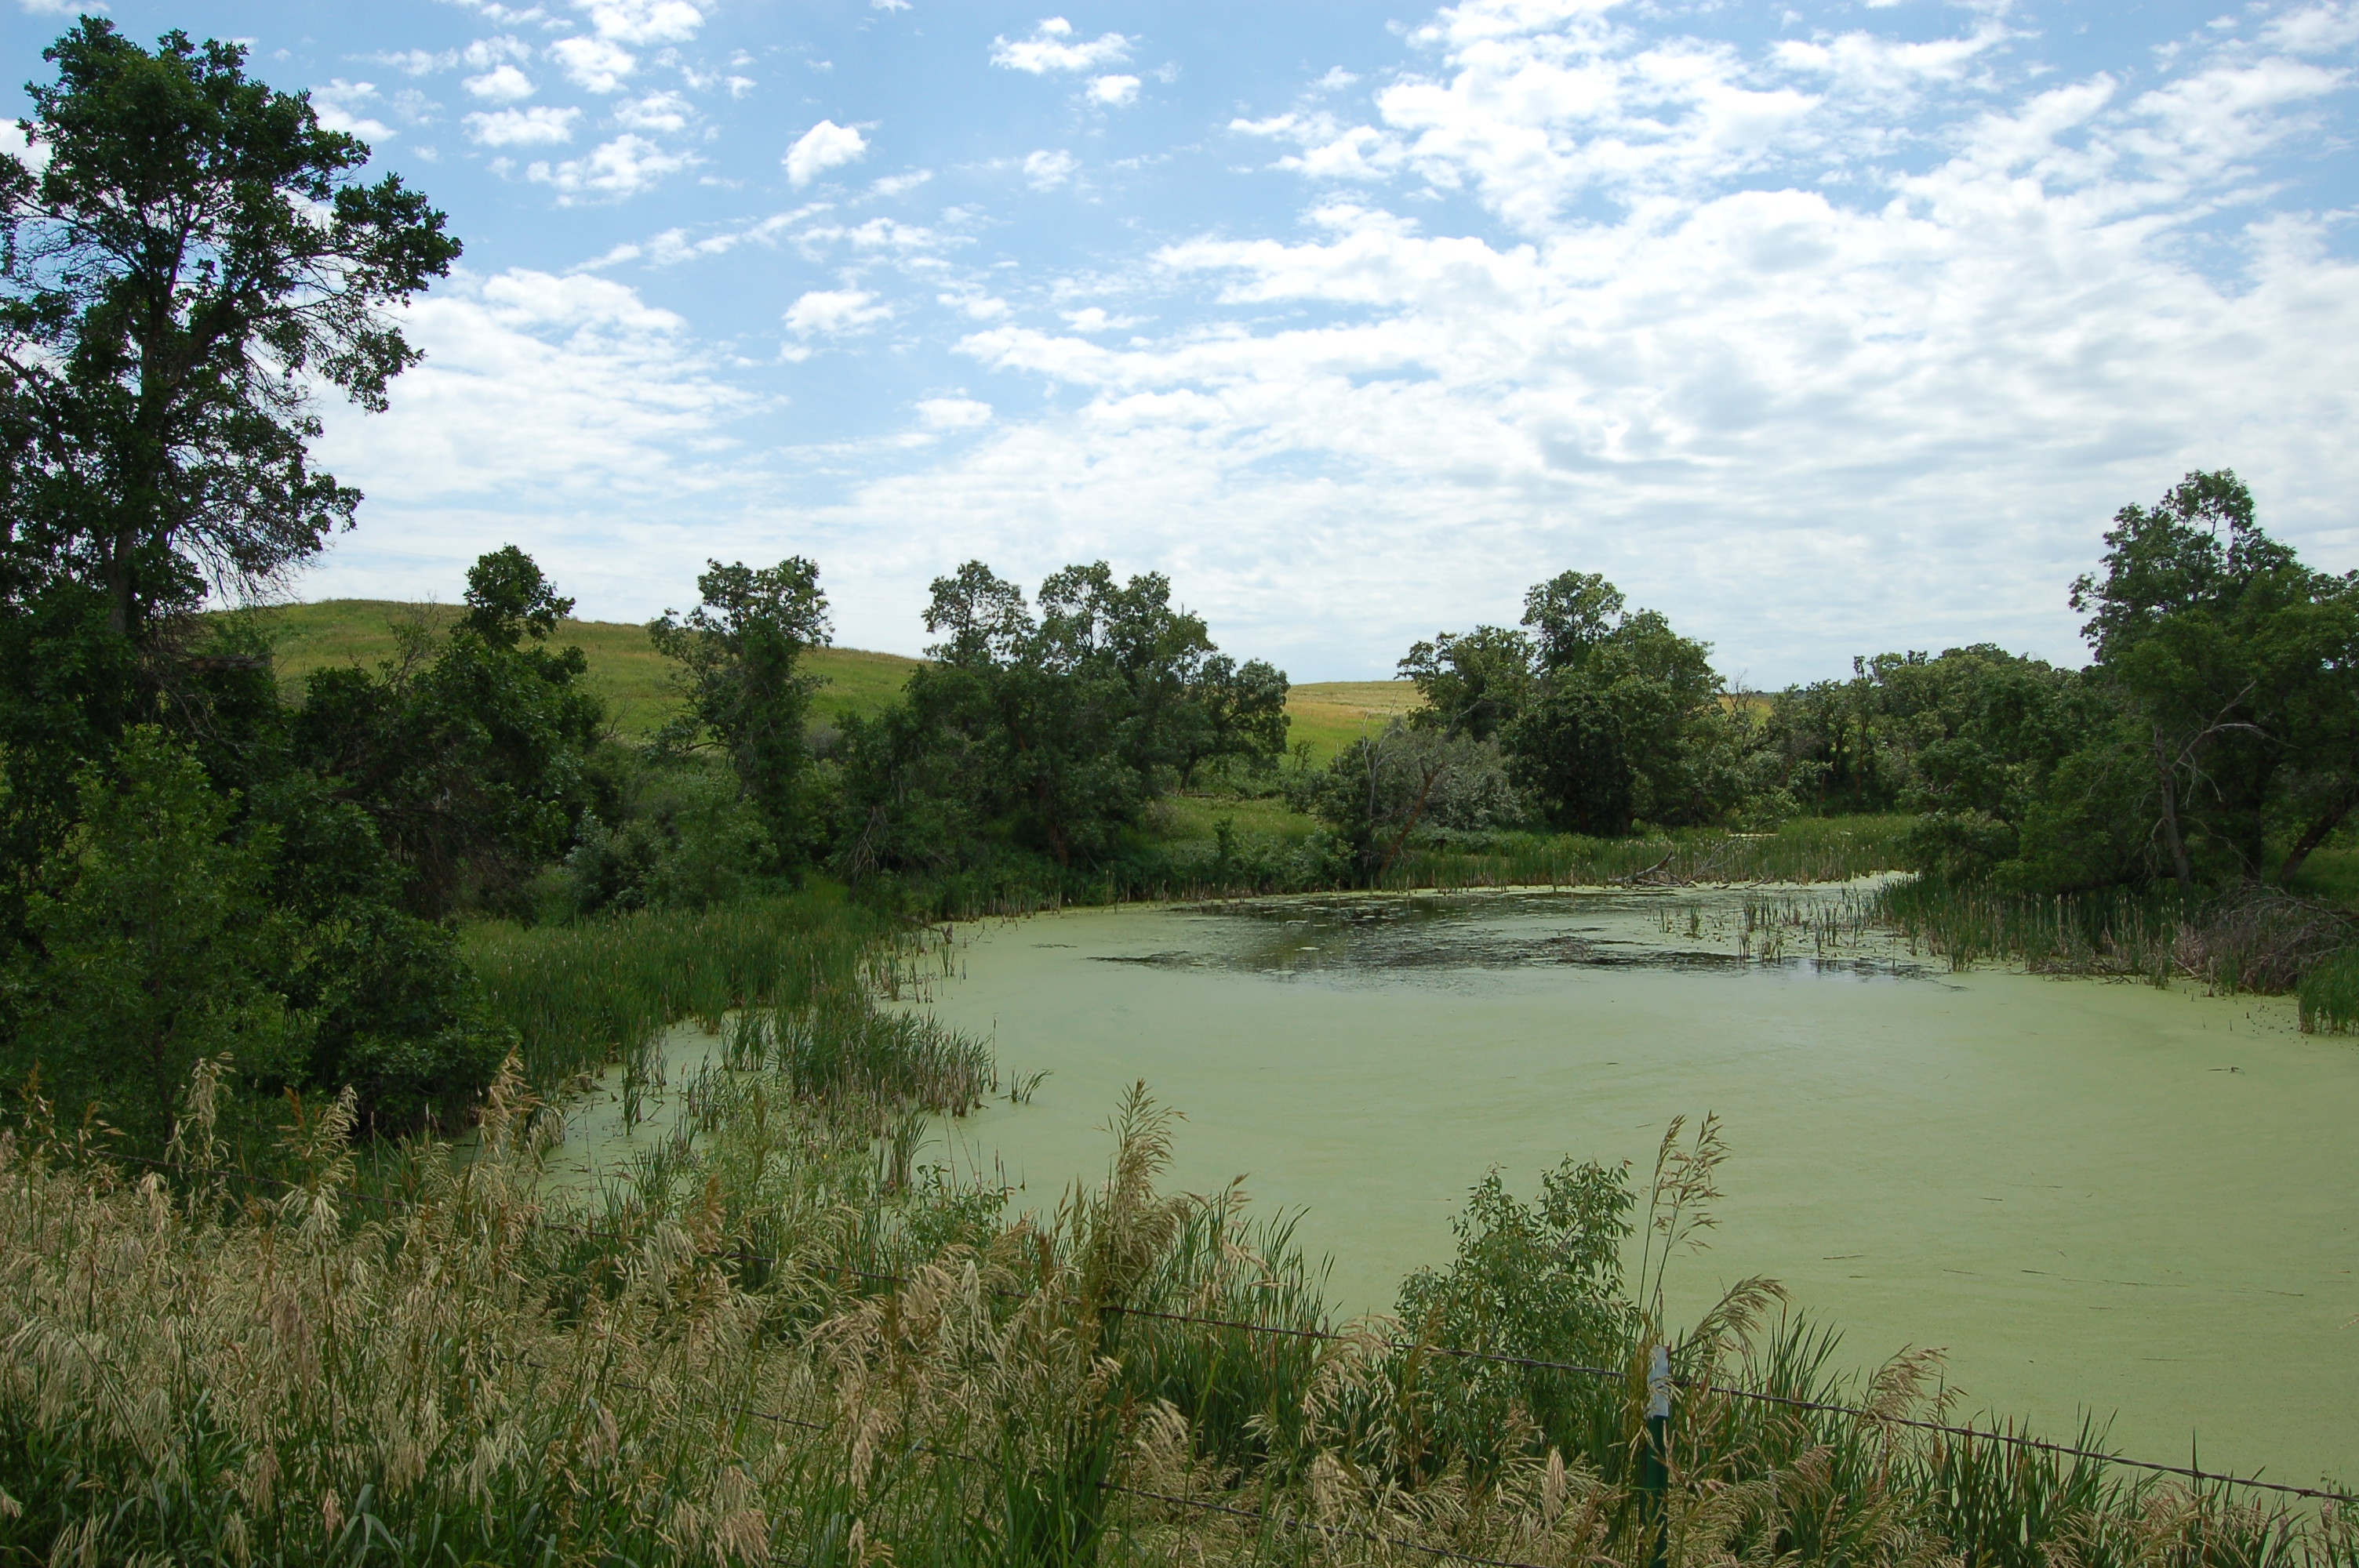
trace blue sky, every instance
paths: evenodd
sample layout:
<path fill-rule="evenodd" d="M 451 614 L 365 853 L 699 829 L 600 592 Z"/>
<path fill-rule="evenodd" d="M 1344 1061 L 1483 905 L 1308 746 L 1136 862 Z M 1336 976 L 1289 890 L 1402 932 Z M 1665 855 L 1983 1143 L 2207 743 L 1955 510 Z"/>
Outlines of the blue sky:
<path fill-rule="evenodd" d="M 410 313 L 427 359 L 379 416 L 332 412 L 325 457 L 370 500 L 299 594 L 455 598 L 466 562 L 502 542 L 525 545 L 592 616 L 633 620 L 689 602 L 703 558 L 816 557 L 843 643 L 917 652 L 928 580 L 974 556 L 1027 583 L 1071 560 L 1165 571 L 1224 645 L 1312 679 L 1381 676 L 1414 637 L 1516 615 L 1524 586 L 1568 568 L 1599 571 L 1716 646 L 1723 673 L 1766 685 L 1847 672 L 1851 654 L 1983 640 L 2077 661 L 2065 590 L 2117 505 L 2155 497 L 2189 467 L 2234 466 L 2254 484 L 2266 523 L 2323 567 L 2359 567 L 2354 405 L 2359 5 L 2301 0 L 2225 8 L 2071 4 L 1613 5 L 1488 0 L 1438 10 L 1338 4 L 1040 5 L 659 0 L 340 4 L 114 0 L 106 15 L 143 39 L 169 27 L 249 41 L 254 72 L 313 101 L 446 208 L 467 249 L 461 272 Z M 69 18 L 46 0 L 4 16 L 10 81 L 43 75 L 38 51 Z"/>

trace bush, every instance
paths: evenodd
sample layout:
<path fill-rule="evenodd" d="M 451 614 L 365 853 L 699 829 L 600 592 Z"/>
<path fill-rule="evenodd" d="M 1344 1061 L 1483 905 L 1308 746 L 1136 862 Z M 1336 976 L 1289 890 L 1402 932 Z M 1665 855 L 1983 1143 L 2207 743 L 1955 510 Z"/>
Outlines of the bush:
<path fill-rule="evenodd" d="M 2014 857 L 2019 838 L 2016 827 L 1986 812 L 1969 810 L 1927 812 L 1916 819 L 1902 840 L 1906 868 L 1933 880 L 1951 882 L 1979 881 L 1987 879 L 1999 863 Z"/>

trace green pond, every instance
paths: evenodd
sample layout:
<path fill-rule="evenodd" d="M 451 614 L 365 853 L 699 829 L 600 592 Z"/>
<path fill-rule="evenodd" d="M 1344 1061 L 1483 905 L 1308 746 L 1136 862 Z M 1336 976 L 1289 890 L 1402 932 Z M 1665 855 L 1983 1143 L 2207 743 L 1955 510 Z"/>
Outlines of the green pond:
<path fill-rule="evenodd" d="M 2070 1436 L 2084 1410 L 2113 1416 L 2113 1443 L 2137 1456 L 2257 1469 L 2284 1481 L 2359 1477 L 2359 1046 L 2298 1033 L 2290 1001 L 1921 965 L 1874 949 L 1831 957 L 1740 958 L 1742 892 L 1723 893 L 1540 892 L 1084 911 L 968 927 L 930 1005 L 947 1021 L 993 1038 L 1004 1076 L 1049 1072 L 1027 1105 L 997 1103 L 958 1126 L 958 1164 L 1000 1165 L 1026 1205 L 1049 1206 L 1066 1182 L 1104 1173 L 1107 1113 L 1136 1079 L 1183 1113 L 1175 1179 L 1196 1191 L 1243 1174 L 1257 1205 L 1303 1208 L 1300 1238 L 1332 1260 L 1332 1298 L 1347 1310 L 1387 1309 L 1403 1273 L 1451 1253 L 1450 1218 L 1491 1166 L 1525 1195 L 1563 1153 L 1632 1161 L 1643 1177 L 1669 1118 L 1717 1112 L 1731 1147 L 1712 1246 L 1673 1270 L 1690 1315 L 1734 1279 L 1766 1273 L 1843 1332 L 1848 1356 L 1869 1364 L 1908 1346 L 1943 1346 L 1962 1411 L 1996 1411 Z"/>
<path fill-rule="evenodd" d="M 1345 1312 L 1386 1310 L 1406 1271 L 1449 1257 L 1451 1217 L 1490 1167 L 1525 1195 L 1563 1153 L 1631 1162 L 1642 1179 L 1669 1118 L 1718 1113 L 1731 1150 L 1710 1249 L 1673 1265 L 1673 1307 L 1690 1317 L 1734 1279 L 1767 1273 L 1815 1316 L 1841 1327 L 1848 1359 L 1868 1366 L 1908 1346 L 1944 1346 L 1960 1413 L 1995 1411 L 2067 1438 L 2093 1411 L 2123 1453 L 2299 1482 L 2359 1476 L 2359 1046 L 2297 1032 L 2290 1001 L 1986 970 L 1959 973 L 1868 944 L 1834 951 L 1745 935 L 1742 891 L 1307 899 L 1075 912 L 960 927 L 920 1006 L 994 1042 L 1004 1081 L 1047 1073 L 1027 1104 L 997 1102 L 946 1130 L 925 1159 L 1005 1178 L 1021 1206 L 1050 1207 L 1069 1182 L 1103 1176 L 1109 1112 L 1135 1080 L 1182 1112 L 1174 1183 L 1201 1192 L 1242 1175 L 1258 1208 L 1301 1209 L 1300 1239 L 1332 1261 L 1330 1299 Z M 594 1108 L 561 1154 L 578 1181 L 610 1169 L 666 1123 L 614 1141 Z M 669 1044 L 677 1083 L 712 1043 L 685 1030 Z"/>

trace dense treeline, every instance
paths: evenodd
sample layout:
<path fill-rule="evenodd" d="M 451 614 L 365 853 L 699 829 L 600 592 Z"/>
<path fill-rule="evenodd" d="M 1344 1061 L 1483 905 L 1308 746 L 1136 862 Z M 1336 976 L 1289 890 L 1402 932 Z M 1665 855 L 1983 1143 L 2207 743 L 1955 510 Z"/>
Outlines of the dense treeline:
<path fill-rule="evenodd" d="M 1791 689 L 1777 699 L 1765 730 L 1792 793 L 1821 810 L 1905 809 L 1921 814 L 1912 858 L 1926 873 L 2040 893 L 2170 881 L 2188 893 L 2256 882 L 2286 883 L 2359 806 L 2359 575 L 2317 572 L 2257 526 L 2250 492 L 2231 471 L 2191 473 L 2152 507 L 2125 506 L 2107 533 L 2101 568 L 2071 588 L 2095 661 L 2071 671 L 1986 645 L 1861 661 L 1852 679 Z"/>
<path fill-rule="evenodd" d="M 1598 577 L 1568 573 L 1531 589 L 1520 629 L 1486 626 L 1415 644 L 1399 666 L 1427 697 L 1420 713 L 1350 750 L 1300 791 L 1305 803 L 1353 840 L 1365 867 L 1378 870 L 1415 837 L 1518 826 L 1614 836 L 1638 825 L 1764 827 L 1797 811 L 1915 813 L 1908 859 L 1926 876 L 2038 894 L 2170 882 L 2190 895 L 2261 881 L 2287 882 L 2359 807 L 2359 575 L 2319 572 L 2259 527 L 2249 489 L 2226 470 L 2191 473 L 2152 507 L 2125 506 L 2107 533 L 2101 568 L 2071 585 L 2094 662 L 2074 671 L 1986 644 L 1859 659 L 1851 679 L 1796 687 L 1766 699 L 1729 692 L 1710 666 L 1708 647 L 1676 633 L 1659 614 L 1625 612 L 1621 594 Z"/>

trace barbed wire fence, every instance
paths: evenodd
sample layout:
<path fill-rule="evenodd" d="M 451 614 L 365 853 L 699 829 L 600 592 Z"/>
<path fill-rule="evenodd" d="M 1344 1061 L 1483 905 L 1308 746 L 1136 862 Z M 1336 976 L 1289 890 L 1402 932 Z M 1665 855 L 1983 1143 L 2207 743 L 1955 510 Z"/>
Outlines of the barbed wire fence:
<path fill-rule="evenodd" d="M 1669 1384 L 1684 1392 L 1711 1394 L 1851 1419 L 1874 1425 L 1900 1427 L 2224 1487 L 2347 1506 L 2359 1505 L 2359 1494 L 2302 1486 L 2149 1460 L 1987 1428 L 1917 1418 L 1674 1375 Z M 1368 1336 L 1112 1303 L 1097 1303 L 1097 1310 L 1114 1314 L 1302 1341 L 1364 1345 Z M 1630 1381 L 1630 1370 L 1396 1338 L 1381 1341 L 1391 1349 L 1614 1381 Z M 536 1215 L 530 1223 L 535 1229 L 623 1246 L 636 1245 L 641 1238 Z M 821 1271 L 880 1285 L 907 1287 L 908 1277 L 834 1264 Z M 348 1191 L 340 1195 L 399 1212 L 414 1212 L 426 1206 L 384 1195 Z M 799 1260 L 735 1248 L 727 1254 L 734 1260 L 788 1270 L 799 1266 Z M 96 1157 L 187 1174 L 187 1164 L 108 1151 Z M 240 1171 L 235 1177 L 290 1191 L 308 1187 L 291 1179 Z M 754 1411 L 768 1419 L 824 1429 L 786 1417 Z M 1021 1292 L 999 1292 L 1009 1299 L 1029 1299 Z M 1201 1500 L 1168 1499 L 1205 1507 Z M 1495 1568 L 1531 1568 L 1502 1563 Z"/>

